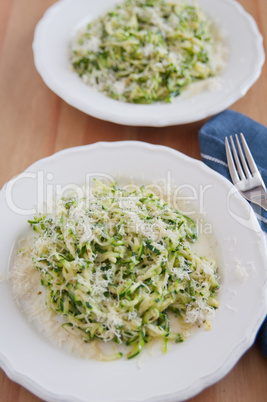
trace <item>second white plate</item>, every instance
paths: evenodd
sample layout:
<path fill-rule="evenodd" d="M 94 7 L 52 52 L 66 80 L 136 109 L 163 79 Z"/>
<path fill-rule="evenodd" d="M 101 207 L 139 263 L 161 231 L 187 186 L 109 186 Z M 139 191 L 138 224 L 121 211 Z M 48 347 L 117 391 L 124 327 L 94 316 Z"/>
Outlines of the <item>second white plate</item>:
<path fill-rule="evenodd" d="M 216 313 L 211 331 L 198 331 L 183 343 L 171 345 L 167 354 L 145 352 L 140 364 L 139 359 L 113 361 L 108 363 L 82 359 L 70 354 L 50 343 L 44 335 L 38 333 L 33 323 L 29 323 L 14 301 L 14 297 L 9 282 L 0 283 L 0 365 L 11 378 L 26 387 L 46 401 L 86 402 L 174 402 L 185 400 L 225 376 L 243 354 L 252 344 L 266 313 L 267 275 L 267 265 L 265 237 L 250 206 L 227 180 L 201 163 L 167 147 L 151 145 L 143 142 L 115 142 L 96 144 L 65 150 L 37 162 L 16 178 L 8 183 L 0 193 L 0 253 L 1 257 L 0 276 L 6 274 L 10 263 L 10 254 L 14 244 L 28 228 L 27 220 L 35 214 L 37 206 L 42 204 L 57 190 L 71 184 L 86 184 L 91 177 L 112 177 L 117 180 L 125 179 L 147 184 L 160 180 L 169 185 L 173 184 L 177 190 L 176 196 L 185 191 L 192 207 L 203 212 L 217 241 L 221 256 L 220 260 L 220 307 Z"/>
<path fill-rule="evenodd" d="M 171 104 L 138 105 L 125 103 L 114 100 L 101 93 L 97 92 L 88 86 L 71 70 L 68 55 L 71 37 L 79 26 L 95 19 L 116 4 L 119 0 L 103 0 L 96 2 L 91 2 L 87 0 L 61 0 L 49 8 L 36 27 L 33 45 L 35 66 L 48 87 L 69 104 L 78 109 L 97 118 L 121 124 L 136 126 L 153 126 L 157 127 L 189 123 L 200 120 L 224 110 L 244 95 L 259 77 L 265 59 L 261 36 L 256 24 L 252 17 L 235 0 L 198 0 L 198 3 L 210 18 L 214 21 L 225 38 L 229 52 L 227 67 L 223 71 L 219 78 L 219 84 L 210 89 L 205 90 L 191 97 L 180 96 Z"/>

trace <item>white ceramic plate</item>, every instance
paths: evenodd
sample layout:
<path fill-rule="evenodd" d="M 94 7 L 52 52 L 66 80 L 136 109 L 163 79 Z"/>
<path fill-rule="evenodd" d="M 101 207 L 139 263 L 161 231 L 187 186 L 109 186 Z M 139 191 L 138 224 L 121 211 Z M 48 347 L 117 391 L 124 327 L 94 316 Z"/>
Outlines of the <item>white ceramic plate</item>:
<path fill-rule="evenodd" d="M 191 97 L 180 96 L 171 104 L 138 105 L 125 103 L 114 100 L 90 88 L 71 70 L 68 55 L 69 44 L 72 36 L 80 26 L 98 17 L 115 4 L 119 0 L 103 0 L 99 1 L 77 0 L 61 0 L 49 9 L 38 24 L 36 28 L 33 45 L 35 66 L 48 87 L 68 103 L 80 110 L 97 118 L 121 124 L 137 126 L 164 126 L 188 123 L 203 119 L 224 110 L 244 95 L 260 75 L 262 66 L 264 62 L 264 53 L 261 36 L 253 19 L 235 0 L 198 0 L 199 4 L 210 18 L 214 21 L 224 35 L 229 51 L 229 57 L 227 66 L 221 75 L 219 85 Z"/>
<path fill-rule="evenodd" d="M 252 344 L 266 311 L 266 285 L 267 266 L 265 238 L 249 205 L 234 189 L 230 182 L 203 164 L 169 148 L 138 142 L 115 142 L 111 143 L 100 143 L 65 150 L 37 162 L 28 168 L 24 173 L 5 185 L 0 194 L 0 208 L 1 234 L 0 251 L 1 259 L 0 274 L 5 274 L 9 269 L 12 248 L 15 242 L 29 226 L 27 220 L 43 200 L 40 196 L 44 188 L 44 199 L 57 185 L 82 184 L 90 174 L 112 175 L 115 179 L 122 177 L 150 183 L 155 179 L 172 180 L 173 184 L 182 188 L 192 197 L 192 202 L 197 208 L 205 210 L 206 216 L 212 227 L 220 249 L 220 269 L 222 286 L 220 296 L 221 305 L 216 314 L 211 331 L 200 330 L 181 344 L 175 344 L 167 354 L 145 355 L 141 368 L 138 367 L 138 358 L 129 361 L 123 360 L 108 363 L 80 359 L 53 345 L 30 324 L 15 303 L 9 283 L 0 283 L 0 364 L 10 378 L 21 384 L 46 401 L 95 402 L 156 402 L 179 401 L 187 399 L 220 379 L 231 369 L 241 356 Z M 236 270 L 237 262 L 243 266 L 248 277 L 242 280 L 238 276 Z"/>

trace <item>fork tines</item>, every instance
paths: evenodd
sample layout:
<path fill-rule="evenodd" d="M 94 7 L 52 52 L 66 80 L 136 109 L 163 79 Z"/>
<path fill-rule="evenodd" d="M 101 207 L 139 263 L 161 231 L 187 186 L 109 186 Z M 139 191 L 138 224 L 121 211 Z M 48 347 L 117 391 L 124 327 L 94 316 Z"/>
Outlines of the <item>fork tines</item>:
<path fill-rule="evenodd" d="M 228 165 L 231 176 L 234 184 L 240 180 L 248 179 L 254 175 L 254 174 L 259 172 L 248 146 L 243 134 L 240 134 L 242 144 L 242 148 L 237 134 L 235 134 L 235 138 L 238 150 L 238 153 L 232 136 L 230 136 L 231 147 L 230 148 L 227 136 L 225 139 L 226 152 Z M 235 158 L 233 160 L 232 152 Z M 231 153 L 231 148 L 232 146 L 232 151 Z"/>

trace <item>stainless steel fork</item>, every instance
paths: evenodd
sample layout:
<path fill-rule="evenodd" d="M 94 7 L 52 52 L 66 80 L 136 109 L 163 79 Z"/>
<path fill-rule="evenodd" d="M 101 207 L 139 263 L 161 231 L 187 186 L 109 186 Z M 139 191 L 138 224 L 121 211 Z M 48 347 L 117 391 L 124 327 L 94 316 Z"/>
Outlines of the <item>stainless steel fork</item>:
<path fill-rule="evenodd" d="M 240 134 L 242 145 L 241 145 L 237 134 L 235 134 L 235 138 L 237 146 L 237 150 L 232 136 L 230 136 L 230 145 L 227 136 L 225 139 L 226 154 L 230 175 L 234 185 L 245 198 L 255 204 L 259 205 L 267 211 L 267 194 L 265 185 L 259 171 L 253 158 L 243 134 Z"/>

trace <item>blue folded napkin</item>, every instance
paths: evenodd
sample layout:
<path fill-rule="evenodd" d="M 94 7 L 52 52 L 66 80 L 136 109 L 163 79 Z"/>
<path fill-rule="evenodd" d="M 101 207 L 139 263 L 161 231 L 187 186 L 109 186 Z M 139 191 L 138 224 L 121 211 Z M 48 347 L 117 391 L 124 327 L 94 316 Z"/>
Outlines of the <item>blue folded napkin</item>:
<path fill-rule="evenodd" d="M 260 172 L 267 187 L 267 128 L 251 119 L 237 112 L 231 110 L 227 110 L 212 118 L 205 124 L 202 127 L 199 132 L 199 139 L 201 154 L 204 163 L 230 180 L 231 180 L 227 164 L 225 148 L 225 137 L 231 135 L 243 133 Z M 264 356 L 267 356 L 267 316 L 257 336 Z M 267 234 L 267 212 L 257 206 L 257 211 L 256 215 L 263 231 Z"/>

